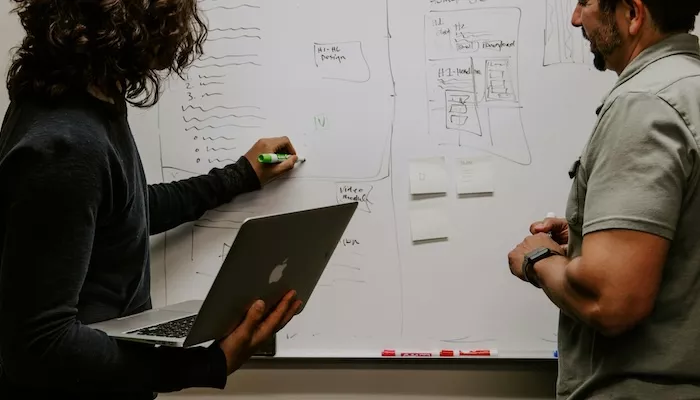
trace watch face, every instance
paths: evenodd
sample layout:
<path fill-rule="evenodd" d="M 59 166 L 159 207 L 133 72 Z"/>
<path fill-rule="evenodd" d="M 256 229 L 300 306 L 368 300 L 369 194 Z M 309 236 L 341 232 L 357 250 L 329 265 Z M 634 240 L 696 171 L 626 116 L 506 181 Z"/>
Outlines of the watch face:
<path fill-rule="evenodd" d="M 537 258 L 547 254 L 549 251 L 549 249 L 545 248 L 540 248 L 531 252 L 528 256 L 528 258 L 533 259 L 537 259 Z"/>

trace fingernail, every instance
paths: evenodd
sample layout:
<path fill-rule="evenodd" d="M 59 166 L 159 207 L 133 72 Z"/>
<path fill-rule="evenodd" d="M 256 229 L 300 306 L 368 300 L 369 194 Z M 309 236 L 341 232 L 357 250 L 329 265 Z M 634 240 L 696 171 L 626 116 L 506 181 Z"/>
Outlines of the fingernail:
<path fill-rule="evenodd" d="M 257 311 L 263 311 L 265 306 L 264 301 L 260 300 L 257 300 L 254 305 L 254 309 Z"/>

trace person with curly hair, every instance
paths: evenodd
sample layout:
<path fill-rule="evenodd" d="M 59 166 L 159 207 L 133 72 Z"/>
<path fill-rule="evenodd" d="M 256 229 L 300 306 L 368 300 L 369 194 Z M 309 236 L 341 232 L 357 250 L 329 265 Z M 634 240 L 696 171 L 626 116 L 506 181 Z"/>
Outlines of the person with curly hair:
<path fill-rule="evenodd" d="M 195 219 L 242 193 L 257 190 L 295 165 L 296 153 L 288 138 L 261 139 L 247 154 L 232 164 L 191 179 L 149 186 L 127 119 L 127 106 L 150 107 L 158 102 L 160 81 L 170 73 L 180 74 L 201 55 L 207 30 L 198 13 L 197 0 L 13 0 L 26 35 L 17 50 L 6 79 L 10 101 L 0 133 L 0 399 L 29 398 L 153 399 L 155 394 L 195 387 L 224 388 L 228 376 L 245 363 L 258 347 L 286 324 L 301 306 L 292 291 L 277 305 L 254 304 L 243 323 L 229 336 L 206 348 L 169 348 L 118 341 L 85 326 L 92 323 L 131 315 L 151 308 L 149 253 L 149 237 Z M 281 165 L 266 166 L 254 161 L 258 153 L 286 151 L 294 155 Z"/>

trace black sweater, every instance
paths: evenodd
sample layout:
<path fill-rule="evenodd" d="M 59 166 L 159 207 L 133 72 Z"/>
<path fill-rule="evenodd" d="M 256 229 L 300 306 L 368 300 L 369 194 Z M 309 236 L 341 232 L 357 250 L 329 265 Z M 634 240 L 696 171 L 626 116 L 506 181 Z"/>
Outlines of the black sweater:
<path fill-rule="evenodd" d="M 245 158 L 225 168 L 212 170 L 209 174 L 173 183 L 148 185 L 133 137 L 128 124 L 125 104 L 110 105 L 86 95 L 77 95 L 53 104 L 33 101 L 15 101 L 8 108 L 0 133 L 0 399 L 29 398 L 42 394 L 50 398 L 140 399 L 153 397 L 153 392 L 168 392 L 190 387 L 224 388 L 226 380 L 225 356 L 218 347 L 185 349 L 165 348 L 117 341 L 84 325 L 150 309 L 149 236 L 197 219 L 208 210 L 231 201 L 237 194 L 261 188 L 255 173 Z"/>

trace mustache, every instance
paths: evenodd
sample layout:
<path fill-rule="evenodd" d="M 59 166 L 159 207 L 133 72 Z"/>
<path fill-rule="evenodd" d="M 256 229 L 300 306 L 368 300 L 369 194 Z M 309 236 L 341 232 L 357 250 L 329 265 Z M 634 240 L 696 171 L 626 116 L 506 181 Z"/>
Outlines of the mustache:
<path fill-rule="evenodd" d="M 582 34 L 584 38 L 584 39 L 589 40 L 589 38 L 584 28 L 581 28 Z"/>

